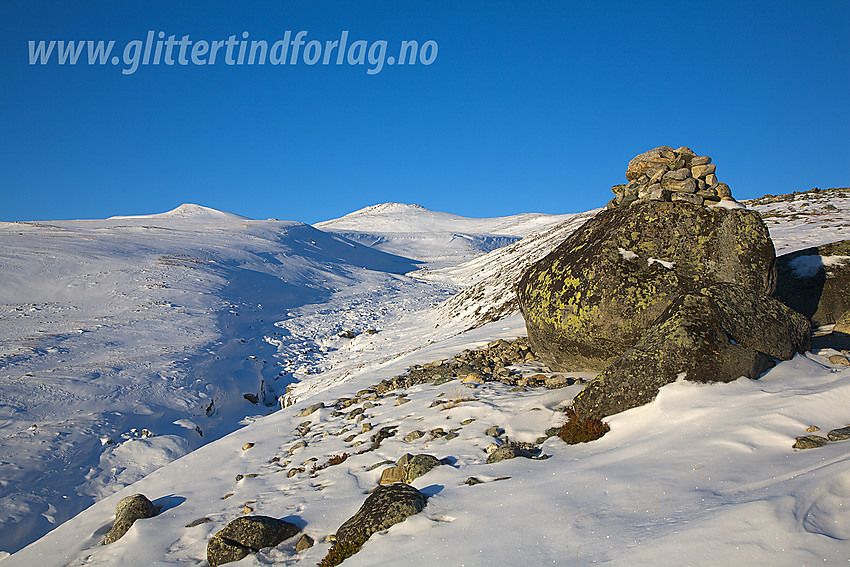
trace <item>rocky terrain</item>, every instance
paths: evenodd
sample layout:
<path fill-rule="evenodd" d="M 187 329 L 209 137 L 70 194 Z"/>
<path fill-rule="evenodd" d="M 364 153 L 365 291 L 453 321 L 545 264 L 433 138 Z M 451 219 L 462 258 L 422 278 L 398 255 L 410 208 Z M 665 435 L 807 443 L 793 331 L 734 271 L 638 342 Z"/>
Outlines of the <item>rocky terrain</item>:
<path fill-rule="evenodd" d="M 315 371 L 300 373 L 281 396 L 282 408 L 266 416 L 253 414 L 240 429 L 195 450 L 96 503 L 38 541 L 3 560 L 3 565 L 122 565 L 127 563 L 217 565 L 239 559 L 241 564 L 344 565 L 555 563 L 645 564 L 663 559 L 682 564 L 701 564 L 700 556 L 728 563 L 839 562 L 849 557 L 846 447 L 850 378 L 846 347 L 788 343 L 788 354 L 747 346 L 736 332 L 728 297 L 750 297 L 740 289 L 731 294 L 715 279 L 668 303 L 709 302 L 719 308 L 718 321 L 728 344 L 770 355 L 773 365 L 757 381 L 744 378 L 709 386 L 676 379 L 657 390 L 649 403 L 604 416 L 609 431 L 597 441 L 568 446 L 559 436 L 575 397 L 597 379 L 598 371 L 554 370 L 537 353 L 510 292 L 528 268 L 553 251 L 597 211 L 564 219 L 534 234 L 450 268 L 442 256 L 407 282 L 399 275 L 379 278 L 403 296 L 409 316 L 349 317 L 347 309 L 326 309 L 324 324 L 317 310 L 292 308 L 266 336 L 281 358 L 274 373 L 315 361 Z M 843 270 L 842 250 L 813 248 L 848 237 L 850 203 L 842 190 L 821 190 L 745 204 L 765 213 L 764 222 L 775 250 L 800 254 L 786 257 L 788 267 L 826 276 Z M 640 237 L 622 253 L 615 247 L 612 262 L 660 277 L 695 278 L 665 265 L 687 262 L 640 249 Z M 358 309 L 378 278 L 370 275 L 359 294 L 336 292 L 350 310 Z M 308 343 L 286 342 L 303 334 L 312 322 L 320 322 L 325 338 Z M 747 305 L 768 301 L 769 268 L 760 268 L 754 281 L 766 282 Z M 642 210 L 652 199 L 608 210 L 608 215 Z M 709 214 L 729 219 L 746 213 L 726 208 Z M 707 207 L 687 202 L 658 201 L 660 207 Z M 416 305 L 409 298 L 430 286 L 433 291 Z M 248 365 L 276 359 L 269 351 Z M 690 312 L 679 308 L 665 325 Z M 259 310 L 251 325 L 273 314 Z M 447 299 L 443 291 L 454 286 L 461 290 Z M 795 319 L 779 309 L 777 320 Z M 125 510 L 140 510 L 131 520 Z"/>

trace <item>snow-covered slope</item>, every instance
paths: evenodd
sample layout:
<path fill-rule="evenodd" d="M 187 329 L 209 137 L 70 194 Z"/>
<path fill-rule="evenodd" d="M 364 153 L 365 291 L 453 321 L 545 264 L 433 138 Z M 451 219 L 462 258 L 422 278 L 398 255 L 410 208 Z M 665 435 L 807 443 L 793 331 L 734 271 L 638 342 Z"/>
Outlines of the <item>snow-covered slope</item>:
<path fill-rule="evenodd" d="M 415 204 L 386 203 L 367 207 L 336 219 L 315 223 L 316 227 L 370 247 L 419 260 L 431 268 L 453 266 L 482 254 L 508 245 L 527 235 L 544 230 L 568 219 L 570 215 L 552 215 L 537 213 L 525 213 L 506 217 L 488 218 L 471 218 L 430 210 Z"/>
<path fill-rule="evenodd" d="M 313 548 L 297 553 L 291 540 L 239 564 L 315 565 L 329 549 L 325 537 L 355 512 L 380 475 L 379 461 L 421 452 L 451 460 L 413 483 L 430 497 L 425 512 L 374 537 L 344 565 L 649 564 L 832 564 L 850 560 L 850 445 L 838 442 L 810 451 L 793 451 L 790 445 L 812 424 L 825 430 L 845 426 L 850 398 L 850 369 L 829 364 L 826 349 L 778 365 L 758 380 L 709 385 L 678 383 L 665 387 L 655 402 L 610 418 L 611 432 L 596 443 L 570 447 L 553 438 L 542 445 L 546 460 L 517 459 L 487 465 L 485 447 L 495 440 L 484 431 L 495 424 L 513 439 L 530 442 L 564 419 L 559 410 L 582 386 L 516 392 L 497 382 L 470 388 L 457 382 L 411 387 L 403 405 L 391 396 L 342 410 L 363 409 L 362 422 L 328 408 L 302 418 L 300 410 L 318 401 L 329 403 L 404 372 L 408 366 L 446 358 L 496 339 L 525 335 L 518 314 L 482 326 L 486 319 L 510 312 L 510 285 L 529 255 L 540 256 L 556 245 L 590 213 L 540 220 L 539 232 L 487 254 L 449 251 L 423 271 L 413 262 L 294 223 L 237 220 L 196 223 L 161 219 L 0 224 L 1 285 L 2 325 L 15 340 L 3 342 L 0 395 L 10 383 L 24 390 L 0 401 L 17 430 L 4 429 L 0 460 L 4 514 L 43 531 L 65 494 L 78 505 L 97 500 L 93 506 L 4 561 L 2 565 L 204 564 L 208 537 L 246 510 L 294 521 L 317 542 Z M 850 203 L 842 192 L 751 204 L 765 214 L 778 250 L 785 251 L 850 237 Z M 121 496 L 143 492 L 164 509 L 158 517 L 138 521 L 125 537 L 110 546 L 99 545 Z M 239 419 L 247 426 L 204 446 L 123 488 L 122 466 L 135 476 L 234 428 Z M 364 214 L 362 226 L 348 218 L 346 230 L 365 236 L 406 234 L 375 223 L 375 214 Z M 434 259 L 447 242 L 424 222 L 411 245 L 418 254 L 429 241 Z M 278 411 L 242 400 L 241 393 L 280 395 L 293 404 Z M 377 428 L 394 425 L 400 429 L 376 451 L 357 454 Z M 453 440 L 428 434 L 415 441 L 403 441 L 409 431 L 439 428 L 459 433 Z M 91 467 L 92 482 L 58 471 L 64 454 L 69 467 Z M 352 455 L 342 463 L 310 474 L 310 466 L 346 452 Z M 212 398 L 225 401 L 208 417 L 202 403 Z M 467 229 L 455 218 L 457 233 L 480 234 L 482 224 Z M 132 434 L 152 422 L 155 438 Z M 99 445 L 111 426 L 115 445 Z M 542 370 L 532 362 L 520 368 L 529 375 Z M 386 237 L 400 251 L 405 241 Z M 485 482 L 472 486 L 464 482 L 471 476 Z M 49 417 L 48 406 L 66 414 Z M 31 490 L 28 500 L 13 495 Z M 46 405 L 52 395 L 63 403 Z M 308 446 L 291 450 L 303 438 Z"/>
<path fill-rule="evenodd" d="M 404 301 L 418 308 L 423 300 L 414 288 L 426 288 L 429 300 L 434 286 L 399 279 L 399 275 L 416 267 L 411 261 L 354 244 L 301 223 L 245 220 L 227 213 L 185 217 L 168 214 L 147 217 L 84 221 L 0 223 L 0 500 L 0 549 L 15 551 L 100 498 L 189 451 L 236 428 L 246 415 L 263 414 L 274 409 L 287 384 L 316 370 L 343 330 L 380 326 L 389 314 L 379 308 L 387 294 L 404 293 Z M 316 304 L 323 304 L 326 322 L 315 323 Z M 256 406 L 242 396 L 256 396 Z"/>

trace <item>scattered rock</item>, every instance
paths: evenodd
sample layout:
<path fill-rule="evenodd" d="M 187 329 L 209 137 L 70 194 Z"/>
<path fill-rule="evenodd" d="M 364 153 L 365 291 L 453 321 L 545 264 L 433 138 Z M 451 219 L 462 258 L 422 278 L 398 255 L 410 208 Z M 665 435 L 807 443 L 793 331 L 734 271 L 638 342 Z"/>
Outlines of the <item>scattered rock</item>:
<path fill-rule="evenodd" d="M 808 436 L 797 437 L 795 443 L 792 448 L 797 449 L 807 449 L 820 447 L 825 445 L 828 443 L 828 439 L 821 436 L 813 435 L 806 435 Z"/>
<path fill-rule="evenodd" d="M 338 334 L 339 338 L 353 339 L 357 336 L 356 335 L 353 331 L 349 330 L 345 330 Z"/>
<path fill-rule="evenodd" d="M 203 524 L 212 522 L 211 518 L 206 517 L 202 517 L 191 522 L 185 526 L 185 527 L 189 528 L 198 526 Z"/>
<path fill-rule="evenodd" d="M 314 541 L 311 537 L 306 534 L 303 534 L 296 544 L 295 547 L 296 552 L 300 552 L 310 548 L 314 545 Z"/>
<path fill-rule="evenodd" d="M 482 481 L 475 477 L 469 477 L 465 480 L 465 484 L 472 486 L 473 485 L 480 484 L 484 481 Z"/>
<path fill-rule="evenodd" d="M 142 494 L 137 494 L 121 499 L 116 506 L 115 521 L 112 527 L 106 535 L 102 544 L 106 545 L 114 542 L 121 538 L 130 528 L 136 520 L 154 517 L 158 514 L 158 509 L 147 497 Z"/>
<path fill-rule="evenodd" d="M 518 443 L 510 442 L 500 447 L 488 455 L 486 462 L 490 464 L 505 460 L 512 459 L 517 457 L 534 458 L 540 453 L 540 449 L 532 444 L 526 443 Z"/>
<path fill-rule="evenodd" d="M 244 395 L 243 393 L 243 398 L 255 405 L 259 403 L 259 398 L 256 394 L 250 393 L 245 393 Z"/>
<path fill-rule="evenodd" d="M 850 361 L 845 355 L 841 354 L 835 354 L 828 357 L 829 362 L 836 365 L 843 365 L 850 366 Z"/>
<path fill-rule="evenodd" d="M 820 429 L 819 427 L 815 425 L 812 425 L 806 428 L 806 430 L 807 433 L 814 433 L 821 430 Z"/>
<path fill-rule="evenodd" d="M 545 377 L 544 384 L 547 389 L 558 389 L 566 387 L 571 385 L 574 383 L 574 379 L 561 375 L 554 375 L 549 377 Z M 535 378 L 533 375 L 531 378 Z"/>
<path fill-rule="evenodd" d="M 243 445 L 242 450 L 245 451 L 253 447 L 255 444 L 251 442 L 248 442 Z"/>
<path fill-rule="evenodd" d="M 845 427 L 831 430 L 828 434 L 828 439 L 831 441 L 840 441 L 850 439 L 850 426 Z"/>
<path fill-rule="evenodd" d="M 420 430 L 413 430 L 403 437 L 405 442 L 411 442 L 421 438 L 425 435 L 425 432 Z"/>
<path fill-rule="evenodd" d="M 325 407 L 324 403 L 320 402 L 312 405 L 308 407 L 301 411 L 299 415 L 301 417 L 305 417 L 310 415 L 316 411 L 324 408 Z"/>
<path fill-rule="evenodd" d="M 227 563 L 237 561 L 264 548 L 277 546 L 285 540 L 295 535 L 300 531 L 295 525 L 286 521 L 266 516 L 243 516 L 232 521 L 210 539 L 207 548 L 207 561 L 211 567 L 215 567 Z"/>

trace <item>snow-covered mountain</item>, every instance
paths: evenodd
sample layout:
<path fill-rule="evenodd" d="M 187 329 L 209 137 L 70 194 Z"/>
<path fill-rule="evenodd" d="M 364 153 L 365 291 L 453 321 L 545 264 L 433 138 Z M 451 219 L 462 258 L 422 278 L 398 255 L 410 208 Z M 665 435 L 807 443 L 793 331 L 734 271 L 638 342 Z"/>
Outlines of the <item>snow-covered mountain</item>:
<path fill-rule="evenodd" d="M 432 211 L 415 204 L 386 203 L 367 207 L 348 214 L 340 218 L 316 223 L 317 228 L 343 236 L 348 239 L 383 251 L 408 257 L 424 263 L 427 268 L 449 267 L 510 244 L 530 234 L 544 230 L 569 219 L 571 215 L 550 215 L 538 213 L 525 213 L 507 217 L 485 218 L 470 218 L 447 213 Z"/>
<path fill-rule="evenodd" d="M 108 220 L 137 219 L 151 219 L 174 218 L 194 219 L 198 220 L 203 219 L 228 220 L 251 220 L 246 217 L 232 213 L 219 210 L 195 204 L 185 203 L 167 212 L 146 215 L 124 216 L 113 216 Z"/>
<path fill-rule="evenodd" d="M 375 464 L 413 451 L 450 460 L 413 484 L 430 496 L 426 511 L 373 538 L 344 565 L 451 564 L 799 564 L 845 562 L 850 558 L 850 459 L 842 442 L 799 453 L 790 446 L 812 424 L 825 430 L 845 425 L 850 394 L 850 369 L 829 365 L 827 348 L 778 365 L 759 380 L 710 385 L 678 383 L 665 387 L 656 402 L 610 418 L 611 433 L 588 445 L 568 446 L 553 438 L 542 445 L 546 460 L 515 459 L 487 465 L 488 427 L 500 426 L 511 439 L 531 442 L 564 419 L 559 411 L 582 387 L 518 392 L 496 382 L 469 388 L 457 382 L 408 388 L 405 403 L 389 397 L 346 408 L 341 416 L 328 407 L 302 418 L 302 409 L 320 401 L 327 404 L 402 373 L 408 368 L 525 334 L 521 317 L 512 313 L 512 285 L 526 264 L 549 251 L 593 213 L 466 219 L 409 205 L 384 204 L 316 225 L 215 216 L 154 215 L 106 220 L 0 224 L 0 549 L 15 551 L 55 527 L 45 536 L 2 561 L 3 565 L 203 564 L 209 536 L 246 510 L 293 521 L 317 541 L 315 547 L 297 553 L 291 540 L 239 564 L 315 565 L 329 549 L 325 537 L 355 512 L 381 473 Z M 844 192 L 823 192 L 749 203 L 764 214 L 779 252 L 850 238 L 850 201 Z M 142 491 L 163 509 L 157 517 L 140 521 L 116 544 L 99 545 L 121 497 Z M 376 429 L 397 424 L 399 432 L 374 451 L 357 454 Z M 345 463 L 310 474 L 311 465 L 348 452 Z M 415 441 L 403 440 L 409 431 L 456 431 L 454 439 L 428 434 Z M 519 369 L 530 375 L 546 370 L 531 362 Z M 348 418 L 350 409 L 363 409 L 363 422 Z"/>

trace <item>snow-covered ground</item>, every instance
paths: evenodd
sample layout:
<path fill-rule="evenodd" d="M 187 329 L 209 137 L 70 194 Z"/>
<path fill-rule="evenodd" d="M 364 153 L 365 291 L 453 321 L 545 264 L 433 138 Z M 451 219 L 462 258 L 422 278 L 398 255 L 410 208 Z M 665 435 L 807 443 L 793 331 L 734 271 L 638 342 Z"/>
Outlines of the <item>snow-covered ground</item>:
<path fill-rule="evenodd" d="M 759 380 L 710 385 L 678 383 L 665 387 L 653 403 L 610 418 L 611 432 L 594 443 L 570 447 L 553 437 L 542 446 L 548 460 L 515 459 L 486 465 L 487 427 L 501 426 L 512 440 L 533 441 L 564 419 L 560 412 L 581 386 L 513 392 L 499 382 L 468 388 L 457 381 L 409 388 L 409 402 L 399 406 L 391 395 L 364 412 L 372 431 L 328 408 L 300 418 L 301 409 L 319 401 L 328 403 L 421 364 L 526 333 L 518 314 L 481 325 L 509 311 L 509 286 L 530 255 L 542 256 L 590 214 L 467 219 L 406 205 L 386 203 L 311 227 L 293 222 L 249 220 L 194 206 L 159 215 L 92 221 L 0 224 L 0 547 L 14 552 L 2 565 L 205 564 L 206 540 L 248 505 L 257 513 L 292 520 L 318 542 L 308 551 L 295 552 L 293 540 L 239 563 L 315 565 L 330 547 L 324 538 L 355 512 L 381 473 L 370 466 L 415 451 L 451 460 L 413 483 L 430 497 L 425 512 L 372 538 L 346 565 L 446 564 L 450 565 L 583 564 L 847 564 L 850 553 L 850 440 L 803 452 L 790 447 L 813 424 L 826 431 L 850 423 L 850 368 L 829 365 L 823 350 L 777 365 Z M 794 201 L 761 204 L 779 252 L 850 238 L 850 199 L 806 194 Z M 137 522 L 124 538 L 108 546 L 99 545 L 121 497 L 141 491 L 164 509 L 158 517 Z M 354 453 L 380 426 L 399 425 L 399 434 L 372 450 L 310 475 L 310 466 L 344 452 Z M 458 437 L 402 440 L 407 431 L 457 428 Z M 300 438 L 296 428 L 309 419 L 308 446 L 288 452 Z M 444 411 L 431 403 L 440 398 L 470 399 Z M 472 475 L 485 483 L 469 486 L 463 482 Z M 186 527 L 203 516 L 211 522 Z"/>

